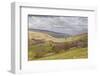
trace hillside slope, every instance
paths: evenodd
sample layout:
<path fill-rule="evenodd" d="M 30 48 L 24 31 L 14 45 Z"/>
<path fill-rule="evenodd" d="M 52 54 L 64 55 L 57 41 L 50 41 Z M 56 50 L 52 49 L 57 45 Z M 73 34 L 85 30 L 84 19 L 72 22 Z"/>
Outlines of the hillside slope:
<path fill-rule="evenodd" d="M 47 41 L 60 42 L 64 42 L 66 40 L 63 38 L 56 38 L 52 36 L 48 35 L 50 34 L 38 32 L 29 31 L 29 37 L 30 41 L 32 39 L 42 40 Z"/>
<path fill-rule="evenodd" d="M 82 34 L 74 36 L 68 37 L 66 37 L 62 38 L 64 37 L 60 38 L 56 38 L 46 33 L 37 32 L 29 31 L 29 37 L 30 41 L 32 39 L 42 40 L 47 41 L 59 42 L 63 42 L 67 40 L 67 41 L 71 41 L 80 39 L 83 38 L 81 39 L 87 38 L 87 33 Z"/>
<path fill-rule="evenodd" d="M 88 56 L 88 52 L 87 48 L 88 44 L 88 38 L 87 33 L 82 34 L 74 36 L 63 38 L 56 38 L 52 36 L 47 33 L 36 32 L 30 31 L 29 32 L 29 38 L 28 53 L 28 59 L 31 60 L 42 60 L 40 59 L 44 60 L 57 59 L 66 59 L 81 58 L 87 58 Z"/>

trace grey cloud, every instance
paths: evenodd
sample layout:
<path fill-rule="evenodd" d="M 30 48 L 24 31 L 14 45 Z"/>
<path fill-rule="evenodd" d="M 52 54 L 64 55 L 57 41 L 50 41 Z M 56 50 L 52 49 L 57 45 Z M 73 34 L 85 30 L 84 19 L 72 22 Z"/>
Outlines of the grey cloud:
<path fill-rule="evenodd" d="M 38 16 L 32 15 L 31 15 L 27 18 L 29 18 L 29 29 L 36 29 L 47 30 L 57 32 L 71 34 L 72 35 L 84 33 L 87 33 L 88 27 L 88 18 L 86 17 L 72 16 L 42 16 L 36 15 Z"/>

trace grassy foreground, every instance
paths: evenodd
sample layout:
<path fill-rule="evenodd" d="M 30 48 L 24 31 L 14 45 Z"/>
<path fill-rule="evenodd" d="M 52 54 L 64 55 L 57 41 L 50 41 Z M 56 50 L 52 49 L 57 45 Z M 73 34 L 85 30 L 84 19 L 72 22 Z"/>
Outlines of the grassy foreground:
<path fill-rule="evenodd" d="M 48 60 L 52 59 L 50 60 L 55 59 L 77 59 L 84 58 L 88 58 L 88 55 L 87 48 L 73 48 L 65 52 L 57 54 L 51 56 L 40 58 L 38 59 L 41 60 L 47 60 L 50 59 Z"/>

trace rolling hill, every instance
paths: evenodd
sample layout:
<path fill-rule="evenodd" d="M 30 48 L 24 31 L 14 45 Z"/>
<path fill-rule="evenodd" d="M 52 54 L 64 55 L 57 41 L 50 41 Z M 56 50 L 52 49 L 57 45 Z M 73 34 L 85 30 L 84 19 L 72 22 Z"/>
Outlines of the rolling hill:
<path fill-rule="evenodd" d="M 34 32 L 39 32 L 48 34 L 52 36 L 53 37 L 58 38 L 62 38 L 71 36 L 71 35 L 67 33 L 63 33 L 51 31 L 47 30 L 35 29 L 29 29 L 29 31 Z"/>
<path fill-rule="evenodd" d="M 66 40 L 63 38 L 56 38 L 46 33 L 37 32 L 29 31 L 29 40 L 35 39 L 38 40 L 48 41 L 59 42 L 64 42 Z"/>
<path fill-rule="evenodd" d="M 28 39 L 29 43 L 28 54 L 28 59 L 31 60 L 43 60 L 58 59 L 71 59 L 82 58 L 86 58 L 88 57 L 88 53 L 87 48 L 88 37 L 87 33 L 85 33 L 73 36 L 67 37 L 68 36 L 64 37 L 58 37 L 58 38 L 53 36 L 47 32 L 30 31 L 29 31 L 28 34 L 29 32 L 29 41 Z M 49 42 L 54 42 L 52 43 Z M 54 33 L 53 34 L 54 36 Z"/>
<path fill-rule="evenodd" d="M 85 33 L 74 36 L 66 37 L 68 36 L 64 37 L 62 37 L 58 38 L 60 37 L 57 38 L 51 35 L 50 33 L 46 32 L 39 32 L 33 31 L 29 31 L 29 40 L 35 39 L 38 40 L 48 41 L 59 42 L 72 41 L 74 41 L 80 39 L 88 38 L 87 35 L 87 33 Z"/>

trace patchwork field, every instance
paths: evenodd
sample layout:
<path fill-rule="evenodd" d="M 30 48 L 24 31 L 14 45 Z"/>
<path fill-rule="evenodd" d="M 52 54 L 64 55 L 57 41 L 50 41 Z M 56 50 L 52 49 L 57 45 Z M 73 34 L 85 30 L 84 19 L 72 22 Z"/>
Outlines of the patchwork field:
<path fill-rule="evenodd" d="M 68 36 L 64 37 L 61 38 L 60 36 L 59 38 L 53 36 L 49 34 L 44 32 L 31 31 L 27 32 L 29 33 L 28 44 L 28 60 L 46 60 L 61 59 L 77 59 L 84 58 L 88 58 L 88 52 L 87 45 L 88 47 L 87 41 L 88 43 L 87 39 L 88 41 L 87 37 L 88 39 L 87 33 L 82 34 L 74 36 L 66 37 Z"/>

